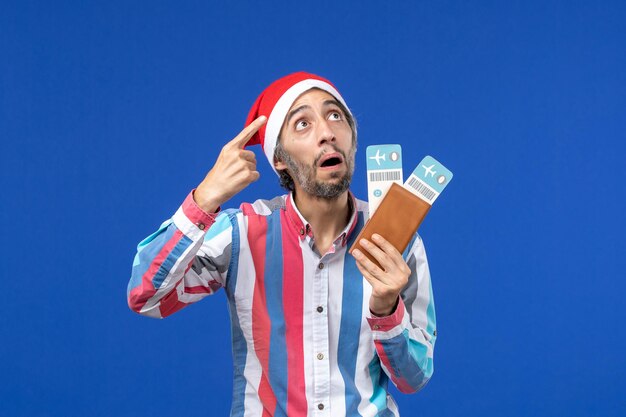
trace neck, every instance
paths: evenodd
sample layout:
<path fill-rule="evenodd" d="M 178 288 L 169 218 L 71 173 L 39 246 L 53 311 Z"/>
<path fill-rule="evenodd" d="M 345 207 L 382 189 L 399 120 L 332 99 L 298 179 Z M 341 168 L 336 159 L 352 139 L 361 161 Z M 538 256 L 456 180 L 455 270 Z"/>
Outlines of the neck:
<path fill-rule="evenodd" d="M 309 195 L 301 190 L 297 190 L 294 194 L 294 201 L 298 209 L 302 215 L 312 227 L 315 237 L 316 242 L 324 243 L 322 246 L 332 242 L 347 225 L 350 217 L 349 199 L 350 197 L 348 191 L 344 192 L 335 199 L 325 199 Z"/>

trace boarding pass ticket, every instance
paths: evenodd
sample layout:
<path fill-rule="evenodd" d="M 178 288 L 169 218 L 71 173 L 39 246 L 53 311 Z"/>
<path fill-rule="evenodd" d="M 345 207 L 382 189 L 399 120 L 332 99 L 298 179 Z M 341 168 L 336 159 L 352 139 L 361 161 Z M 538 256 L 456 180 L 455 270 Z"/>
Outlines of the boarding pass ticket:
<path fill-rule="evenodd" d="M 374 213 L 393 182 L 402 185 L 403 180 L 402 161 L 402 153 L 401 146 L 397 144 L 388 144 L 386 145 L 376 145 L 368 146 L 366 151 L 367 159 L 368 194 L 369 210 L 370 218 Z"/>

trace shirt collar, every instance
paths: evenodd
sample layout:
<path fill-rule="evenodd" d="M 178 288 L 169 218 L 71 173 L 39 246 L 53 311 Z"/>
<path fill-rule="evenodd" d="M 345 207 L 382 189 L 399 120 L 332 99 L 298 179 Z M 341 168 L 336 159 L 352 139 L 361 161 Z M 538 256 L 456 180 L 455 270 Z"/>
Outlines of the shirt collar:
<path fill-rule="evenodd" d="M 301 241 L 305 239 L 308 236 L 313 239 L 314 238 L 312 229 L 310 225 L 302 215 L 296 205 L 293 196 L 293 191 L 286 197 L 286 211 L 291 224 Z M 345 246 L 357 223 L 357 203 L 355 198 L 351 191 L 348 191 L 349 195 L 348 203 L 350 212 L 350 219 L 348 223 L 341 233 L 336 242 L 340 239 L 342 246 Z"/>

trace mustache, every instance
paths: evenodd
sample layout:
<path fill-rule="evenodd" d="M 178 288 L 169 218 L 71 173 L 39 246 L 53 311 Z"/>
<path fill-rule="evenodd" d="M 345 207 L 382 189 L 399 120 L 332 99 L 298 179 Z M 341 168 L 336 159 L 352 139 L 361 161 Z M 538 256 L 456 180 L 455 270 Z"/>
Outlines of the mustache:
<path fill-rule="evenodd" d="M 315 159 L 313 165 L 315 167 L 317 167 L 319 162 L 323 156 L 332 151 L 329 150 L 323 150 Z M 335 145 L 333 144 L 329 144 L 329 145 L 333 150 L 333 151 L 341 154 L 345 162 L 346 161 L 347 163 L 347 159 L 346 154 Z"/>

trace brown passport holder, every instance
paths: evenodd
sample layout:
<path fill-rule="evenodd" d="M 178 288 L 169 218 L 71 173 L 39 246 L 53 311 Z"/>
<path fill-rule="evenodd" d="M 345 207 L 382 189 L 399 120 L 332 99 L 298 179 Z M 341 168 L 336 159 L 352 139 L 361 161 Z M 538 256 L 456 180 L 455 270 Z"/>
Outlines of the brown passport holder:
<path fill-rule="evenodd" d="M 359 244 L 360 239 L 364 238 L 371 241 L 372 234 L 377 233 L 392 244 L 402 254 L 409 243 L 431 207 L 431 205 L 396 183 L 393 183 L 374 214 L 368 221 L 357 237 L 354 243 L 349 250 L 350 254 L 357 248 L 380 268 L 380 264 Z"/>

